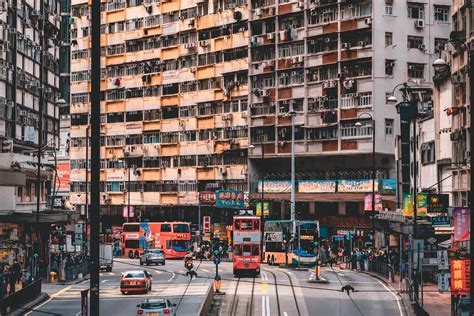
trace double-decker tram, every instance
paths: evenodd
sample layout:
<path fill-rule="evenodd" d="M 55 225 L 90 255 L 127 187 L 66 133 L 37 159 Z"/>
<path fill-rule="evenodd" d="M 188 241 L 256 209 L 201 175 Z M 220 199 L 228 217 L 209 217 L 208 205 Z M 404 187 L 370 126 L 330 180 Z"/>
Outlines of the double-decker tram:
<path fill-rule="evenodd" d="M 234 250 L 233 263 L 233 272 L 235 276 L 238 276 L 245 273 L 256 275 L 260 275 L 260 267 L 261 223 L 260 218 L 255 216 L 237 216 L 233 218 L 233 246 Z"/>

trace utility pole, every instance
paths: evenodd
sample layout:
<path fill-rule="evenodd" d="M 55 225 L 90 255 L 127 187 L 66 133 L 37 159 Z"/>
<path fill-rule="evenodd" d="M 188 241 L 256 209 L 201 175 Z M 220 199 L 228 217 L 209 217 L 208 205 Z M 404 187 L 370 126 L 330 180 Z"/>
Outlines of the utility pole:
<path fill-rule="evenodd" d="M 89 124 L 86 128 L 86 158 L 85 160 L 86 166 L 85 193 L 85 197 L 86 195 L 85 204 L 85 223 L 84 244 L 85 254 L 87 257 L 88 248 L 87 250 L 88 234 L 88 230 L 87 232 L 88 224 L 88 218 L 89 190 L 88 188 L 89 184 L 89 133 L 90 127 Z"/>
<path fill-rule="evenodd" d="M 291 124 L 292 128 L 291 133 L 291 198 L 290 207 L 291 213 L 292 229 L 292 233 L 293 237 L 296 236 L 296 203 L 295 192 L 296 188 L 295 181 L 295 118 L 296 114 L 294 110 L 287 113 L 291 118 Z"/>
<path fill-rule="evenodd" d="M 99 303 L 99 284 L 100 280 L 99 267 L 100 211 L 100 66 L 100 45 L 101 5 L 101 0 L 92 0 L 91 9 L 91 101 L 90 105 L 91 119 L 91 206 L 92 210 L 91 215 L 91 228 L 90 245 L 91 261 L 90 284 L 90 312 L 91 316 L 99 316 Z"/>

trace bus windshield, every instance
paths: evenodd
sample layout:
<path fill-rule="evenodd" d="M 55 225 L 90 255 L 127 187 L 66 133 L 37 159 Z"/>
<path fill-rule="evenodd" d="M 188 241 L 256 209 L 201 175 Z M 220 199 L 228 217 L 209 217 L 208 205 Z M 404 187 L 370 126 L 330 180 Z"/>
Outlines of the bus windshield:
<path fill-rule="evenodd" d="M 126 232 L 139 232 L 140 230 L 140 225 L 136 224 L 127 224 L 123 226 L 123 231 Z"/>
<path fill-rule="evenodd" d="M 189 225 L 187 224 L 173 224 L 173 232 L 176 233 L 189 233 Z"/>
<path fill-rule="evenodd" d="M 125 248 L 139 248 L 139 240 L 125 240 Z"/>

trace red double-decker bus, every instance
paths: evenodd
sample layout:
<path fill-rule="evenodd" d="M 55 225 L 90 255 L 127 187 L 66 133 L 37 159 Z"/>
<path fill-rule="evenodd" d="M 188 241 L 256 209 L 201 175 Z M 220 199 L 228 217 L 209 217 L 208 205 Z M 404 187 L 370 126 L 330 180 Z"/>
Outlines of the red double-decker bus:
<path fill-rule="evenodd" d="M 145 249 L 162 249 L 165 254 L 165 258 L 184 258 L 191 245 L 191 239 L 190 224 L 187 222 L 134 222 L 123 224 L 122 239 L 122 253 L 130 258 L 137 258 L 142 254 Z"/>
<path fill-rule="evenodd" d="M 260 218 L 255 216 L 237 216 L 233 218 L 233 246 L 234 250 L 233 263 L 233 272 L 236 277 L 244 273 L 250 273 L 256 275 L 260 275 L 260 265 L 261 225 Z"/>

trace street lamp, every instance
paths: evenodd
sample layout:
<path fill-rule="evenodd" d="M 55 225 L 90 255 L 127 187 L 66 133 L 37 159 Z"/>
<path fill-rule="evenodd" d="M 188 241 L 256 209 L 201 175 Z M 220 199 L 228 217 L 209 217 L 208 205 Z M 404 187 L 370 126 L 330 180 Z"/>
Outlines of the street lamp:
<path fill-rule="evenodd" d="M 434 61 L 432 65 L 434 69 L 435 73 L 443 73 L 449 69 L 449 64 L 443 59 L 439 58 Z"/>
<path fill-rule="evenodd" d="M 372 121 L 372 177 L 372 198 L 371 202 L 372 214 L 372 229 L 371 233 L 373 242 L 375 247 L 375 192 L 376 170 L 376 163 L 375 159 L 376 147 L 375 121 L 372 114 L 371 114 L 367 112 L 363 112 L 358 115 L 359 119 L 363 117 L 364 115 L 369 117 Z M 355 123 L 355 127 L 356 126 L 360 128 L 363 124 L 359 121 Z"/>
<path fill-rule="evenodd" d="M 296 112 L 294 110 L 288 111 L 285 116 L 291 117 L 291 127 L 292 125 L 291 134 L 291 200 L 290 205 L 291 213 L 292 229 L 292 233 L 293 237 L 296 236 L 296 209 L 295 186 L 296 188 L 295 181 L 295 125 L 295 120 Z"/>
<path fill-rule="evenodd" d="M 260 173 L 260 179 L 262 184 L 261 187 L 261 233 L 262 231 L 261 238 L 261 243 L 260 248 L 261 259 L 262 263 L 264 260 L 263 253 L 264 233 L 264 181 L 264 174 L 263 169 Z M 260 142 L 261 149 L 261 153 L 262 165 L 263 167 L 264 159 L 264 146 L 263 142 Z M 247 148 L 252 149 L 252 150 L 256 148 L 256 146 L 252 144 Z M 258 181 L 257 183 L 257 189 L 258 187 Z"/>

